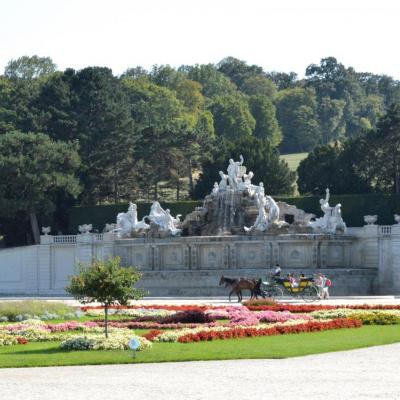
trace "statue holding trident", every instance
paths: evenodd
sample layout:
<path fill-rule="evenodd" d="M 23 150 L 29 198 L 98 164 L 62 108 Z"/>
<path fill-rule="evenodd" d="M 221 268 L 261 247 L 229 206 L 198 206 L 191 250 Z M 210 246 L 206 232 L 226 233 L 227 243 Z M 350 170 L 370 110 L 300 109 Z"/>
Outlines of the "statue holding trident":
<path fill-rule="evenodd" d="M 240 161 L 236 162 L 232 159 L 229 160 L 229 164 L 227 168 L 228 177 L 229 185 L 232 190 L 237 190 L 238 188 L 239 181 L 240 181 L 245 171 L 243 167 L 242 166 L 244 160 L 242 155 L 240 155 Z"/>

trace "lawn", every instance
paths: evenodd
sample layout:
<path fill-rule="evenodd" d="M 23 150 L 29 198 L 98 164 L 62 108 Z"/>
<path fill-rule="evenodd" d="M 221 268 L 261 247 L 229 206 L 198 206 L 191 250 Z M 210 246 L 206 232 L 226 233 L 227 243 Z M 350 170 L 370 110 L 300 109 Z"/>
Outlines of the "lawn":
<path fill-rule="evenodd" d="M 42 366 L 100 364 L 134 363 L 177 361 L 217 360 L 232 359 L 248 359 L 281 358 L 293 357 L 328 352 L 354 349 L 359 348 L 400 342 L 400 325 L 390 325 L 386 326 L 366 326 L 356 329 L 343 329 L 312 333 L 240 339 L 222 340 L 186 344 L 178 343 L 153 343 L 153 348 L 142 353 L 138 352 L 134 359 L 131 351 L 64 351 L 59 348 L 59 342 L 30 343 L 26 345 L 5 346 L 0 348 L 0 367 L 19 367 Z"/>
<path fill-rule="evenodd" d="M 299 165 L 300 162 L 307 157 L 308 153 L 292 153 L 294 154 L 281 155 L 280 157 L 288 163 L 290 170 L 295 171 L 297 171 L 297 169 Z"/>

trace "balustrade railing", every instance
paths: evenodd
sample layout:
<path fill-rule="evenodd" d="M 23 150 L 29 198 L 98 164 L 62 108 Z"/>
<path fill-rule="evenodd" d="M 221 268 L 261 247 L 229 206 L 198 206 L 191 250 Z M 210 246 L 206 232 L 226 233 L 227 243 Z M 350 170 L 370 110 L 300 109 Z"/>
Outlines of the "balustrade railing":
<path fill-rule="evenodd" d="M 380 226 L 380 232 L 381 236 L 391 236 L 391 234 L 392 226 L 390 225 L 382 225 L 384 226 Z"/>
<path fill-rule="evenodd" d="M 76 243 L 76 235 L 56 235 L 58 236 L 53 236 L 53 243 L 62 244 L 69 244 Z"/>

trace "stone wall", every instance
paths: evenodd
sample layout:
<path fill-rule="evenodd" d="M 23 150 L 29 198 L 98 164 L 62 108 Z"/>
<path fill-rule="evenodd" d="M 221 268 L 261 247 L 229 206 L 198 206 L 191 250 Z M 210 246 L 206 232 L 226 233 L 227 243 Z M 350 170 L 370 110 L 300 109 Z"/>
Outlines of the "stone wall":
<path fill-rule="evenodd" d="M 285 272 L 312 274 L 321 271 L 333 280 L 332 295 L 363 295 L 376 293 L 383 294 L 400 294 L 400 225 L 388 226 L 368 225 L 362 228 L 349 228 L 346 236 L 324 235 L 288 235 L 187 237 L 164 239 L 116 239 L 112 234 L 91 234 L 60 236 L 41 236 L 41 245 L 0 250 L 0 294 L 53 295 L 63 295 L 69 276 L 73 274 L 78 261 L 89 262 L 93 258 L 121 257 L 123 265 L 135 265 L 144 273 L 142 286 L 149 290 L 152 296 L 173 296 L 177 295 L 194 296 L 222 295 L 227 292 L 217 286 L 221 274 L 228 276 L 265 277 L 275 264 L 279 263 Z"/>

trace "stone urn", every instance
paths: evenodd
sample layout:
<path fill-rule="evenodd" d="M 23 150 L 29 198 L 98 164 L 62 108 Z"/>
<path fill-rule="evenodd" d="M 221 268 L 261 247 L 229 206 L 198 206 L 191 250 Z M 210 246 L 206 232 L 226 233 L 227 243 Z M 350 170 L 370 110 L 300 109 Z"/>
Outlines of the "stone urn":
<path fill-rule="evenodd" d="M 51 227 L 49 226 L 45 227 L 44 225 L 41 229 L 43 234 L 46 236 L 51 232 Z"/>
<path fill-rule="evenodd" d="M 400 215 L 396 214 L 394 214 L 394 218 L 397 224 L 400 224 Z"/>
<path fill-rule="evenodd" d="M 78 229 L 81 234 L 87 234 L 93 229 L 92 224 L 82 224 L 84 225 L 80 225 L 79 224 Z"/>
<path fill-rule="evenodd" d="M 376 215 L 365 215 L 364 218 L 364 222 L 368 225 L 373 225 L 377 222 L 378 218 L 378 216 Z"/>

